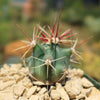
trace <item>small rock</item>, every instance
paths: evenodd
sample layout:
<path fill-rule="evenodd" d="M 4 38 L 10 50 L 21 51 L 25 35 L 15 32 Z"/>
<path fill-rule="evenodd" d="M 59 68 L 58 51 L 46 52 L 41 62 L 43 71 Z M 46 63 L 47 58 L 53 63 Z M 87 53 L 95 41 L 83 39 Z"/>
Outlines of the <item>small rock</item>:
<path fill-rule="evenodd" d="M 6 69 L 2 68 L 0 70 L 0 77 L 4 77 L 4 76 L 8 75 L 9 70 L 4 70 Z"/>
<path fill-rule="evenodd" d="M 25 77 L 22 81 L 23 85 L 28 88 L 32 87 L 33 85 L 31 81 L 28 77 Z"/>
<path fill-rule="evenodd" d="M 25 77 L 27 74 L 24 73 L 20 71 L 19 70 L 18 75 L 21 76 Z"/>
<path fill-rule="evenodd" d="M 91 88 L 85 89 L 83 88 L 81 92 L 82 93 L 77 96 L 76 95 L 76 99 L 80 100 L 81 99 L 85 98 L 86 99 L 90 93 L 91 92 Z"/>
<path fill-rule="evenodd" d="M 9 68 L 19 70 L 22 68 L 22 64 L 11 64 L 11 67 Z"/>
<path fill-rule="evenodd" d="M 22 72 L 26 74 L 30 73 L 29 72 L 29 68 L 27 67 L 23 68 L 21 68 L 20 72 Z"/>
<path fill-rule="evenodd" d="M 84 94 L 85 93 L 87 97 L 89 95 L 92 89 L 93 88 L 89 88 L 87 89 L 82 89 L 82 93 Z"/>
<path fill-rule="evenodd" d="M 3 82 L 6 82 L 11 80 L 6 76 L 2 78 Z"/>
<path fill-rule="evenodd" d="M 77 97 L 76 95 L 76 100 L 79 100 L 87 98 L 86 97 L 86 95 L 81 93 L 81 95 L 80 93 Z"/>
<path fill-rule="evenodd" d="M 15 95 L 14 94 L 14 98 L 17 100 L 18 100 L 19 97 Z"/>
<path fill-rule="evenodd" d="M 37 86 L 32 86 L 34 87 L 31 87 L 28 91 L 26 95 L 28 99 L 32 94 L 34 94 L 37 88 Z"/>
<path fill-rule="evenodd" d="M 41 89 L 38 94 L 44 94 L 47 90 L 45 87 Z"/>
<path fill-rule="evenodd" d="M 11 71 L 7 74 L 10 76 L 13 76 L 19 72 L 15 71 Z"/>
<path fill-rule="evenodd" d="M 18 84 L 14 86 L 14 94 L 18 96 L 21 96 L 23 93 L 25 89 L 25 87 L 23 85 L 19 84 Z"/>
<path fill-rule="evenodd" d="M 17 100 L 29 100 L 23 97 L 19 97 L 19 99 Z"/>
<path fill-rule="evenodd" d="M 84 71 L 80 69 L 77 69 L 77 76 L 82 77 L 84 75 Z"/>
<path fill-rule="evenodd" d="M 28 90 L 31 88 L 26 88 L 26 86 L 23 94 L 23 97 L 27 98 L 27 96 Z"/>
<path fill-rule="evenodd" d="M 36 85 L 41 85 L 39 86 L 44 85 L 46 85 L 42 82 L 38 81 L 33 81 L 33 84 Z"/>
<path fill-rule="evenodd" d="M 51 93 L 51 98 L 55 100 L 59 100 L 60 98 L 60 93 L 56 90 L 52 90 Z"/>
<path fill-rule="evenodd" d="M 37 87 L 37 91 L 38 93 L 41 89 L 41 87 Z"/>
<path fill-rule="evenodd" d="M 56 83 L 56 89 L 59 93 L 60 95 L 63 100 L 70 100 L 68 95 L 65 91 L 63 87 L 62 87 L 60 83 Z"/>
<path fill-rule="evenodd" d="M 39 100 L 39 96 L 37 95 L 33 95 L 28 99 L 31 100 Z"/>
<path fill-rule="evenodd" d="M 0 100 L 16 100 L 14 97 L 13 93 L 0 93 Z"/>
<path fill-rule="evenodd" d="M 0 82 L 0 91 L 6 89 L 6 88 L 11 86 L 17 82 L 14 81 L 9 81 L 5 82 Z"/>
<path fill-rule="evenodd" d="M 80 69 L 74 69 L 76 68 L 72 69 L 68 69 L 69 75 L 67 76 L 71 77 L 75 77 L 73 76 L 80 77 L 80 79 L 83 75 L 84 73 L 85 72 Z"/>
<path fill-rule="evenodd" d="M 42 94 L 40 96 L 39 94 L 39 99 L 37 100 L 44 100 L 45 96 L 46 95 Z"/>
<path fill-rule="evenodd" d="M 13 89 L 14 85 L 10 86 L 1 91 L 0 92 L 3 93 L 13 93 Z"/>
<path fill-rule="evenodd" d="M 100 100 L 100 94 L 98 95 L 91 96 L 87 98 L 85 99 L 87 100 Z"/>
<path fill-rule="evenodd" d="M 12 64 L 10 68 L 10 73 L 17 73 L 19 71 L 16 67 L 18 66 L 14 66 L 15 64 L 14 65 Z"/>
<path fill-rule="evenodd" d="M 24 77 L 25 76 L 20 76 L 16 74 L 13 76 L 16 81 L 17 82 L 23 79 Z"/>
<path fill-rule="evenodd" d="M 54 86 L 50 86 L 50 90 L 48 91 L 52 92 L 51 91 L 56 89 L 56 87 Z"/>
<path fill-rule="evenodd" d="M 100 95 L 100 91 L 94 87 L 93 88 L 92 86 L 91 91 L 89 95 L 90 96 Z"/>
<path fill-rule="evenodd" d="M 47 91 L 44 95 L 44 99 L 46 100 L 50 100 L 50 98 L 48 93 Z"/>
<path fill-rule="evenodd" d="M 10 67 L 8 66 L 10 65 L 4 64 L 3 68 L 6 70 L 9 70 Z"/>
<path fill-rule="evenodd" d="M 93 85 L 88 79 L 84 78 L 82 78 L 81 81 L 82 82 L 82 86 L 86 88 L 93 87 Z"/>
<path fill-rule="evenodd" d="M 74 79 L 67 81 L 65 85 L 65 89 L 68 94 L 72 100 L 73 97 L 74 98 L 81 93 L 82 88 L 81 81 L 80 79 Z"/>
<path fill-rule="evenodd" d="M 9 76 L 8 74 L 7 78 L 10 80 L 15 80 L 14 77 L 15 76 Z"/>

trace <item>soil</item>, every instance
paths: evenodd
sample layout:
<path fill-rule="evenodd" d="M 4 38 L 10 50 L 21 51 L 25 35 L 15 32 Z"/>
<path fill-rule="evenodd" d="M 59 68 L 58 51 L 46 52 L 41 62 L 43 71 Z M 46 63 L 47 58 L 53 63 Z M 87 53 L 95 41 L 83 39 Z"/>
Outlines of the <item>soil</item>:
<path fill-rule="evenodd" d="M 94 87 L 92 83 L 84 77 L 82 77 L 84 73 L 81 69 L 68 69 L 68 73 L 69 73 L 66 77 L 65 81 L 64 79 L 64 84 L 60 83 L 56 83 L 52 85 L 48 86 L 47 86 L 43 83 L 39 81 L 31 80 L 33 79 L 31 73 L 29 71 L 28 67 L 24 67 L 24 69 L 21 64 L 13 64 L 10 66 L 9 67 L 6 63 L 0 70 L 0 100 L 100 100 L 100 91 Z"/>

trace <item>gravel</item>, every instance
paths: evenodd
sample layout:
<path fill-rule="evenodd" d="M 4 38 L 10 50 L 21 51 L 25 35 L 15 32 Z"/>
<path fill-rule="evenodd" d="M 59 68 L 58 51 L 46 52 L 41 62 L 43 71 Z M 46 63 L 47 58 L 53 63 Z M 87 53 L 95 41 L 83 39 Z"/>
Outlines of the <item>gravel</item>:
<path fill-rule="evenodd" d="M 69 74 L 66 77 L 69 79 L 63 85 L 60 83 L 55 83 L 54 85 L 50 85 L 49 88 L 43 83 L 39 81 L 31 80 L 29 76 L 31 76 L 31 72 L 30 74 L 28 67 L 23 68 L 21 64 L 13 64 L 10 66 L 9 67 L 6 63 L 0 70 L 0 100 L 100 100 L 100 91 L 95 88 L 91 82 L 84 77 L 82 77 L 84 73 L 81 69 L 68 69 Z"/>

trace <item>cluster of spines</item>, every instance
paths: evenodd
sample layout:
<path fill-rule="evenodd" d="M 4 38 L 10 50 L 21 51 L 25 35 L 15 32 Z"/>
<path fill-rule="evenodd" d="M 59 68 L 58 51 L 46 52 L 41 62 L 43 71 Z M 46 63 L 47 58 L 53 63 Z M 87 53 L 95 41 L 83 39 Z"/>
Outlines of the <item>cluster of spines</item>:
<path fill-rule="evenodd" d="M 59 25 L 61 13 L 61 10 L 60 12 L 58 20 L 58 23 L 56 21 L 57 17 L 55 15 L 55 19 L 54 24 L 52 30 L 49 25 L 48 27 L 50 31 L 50 34 L 44 29 L 39 25 L 37 25 L 37 30 L 35 26 L 34 28 L 33 33 L 33 38 L 31 39 L 18 24 L 16 24 L 17 26 L 24 34 L 29 41 L 22 40 L 22 42 L 26 43 L 28 45 L 21 47 L 20 47 L 14 50 L 17 50 L 29 47 L 29 48 L 24 54 L 22 57 L 23 58 L 25 58 L 25 56 L 29 51 L 30 49 L 34 48 L 36 44 L 38 39 L 42 40 L 44 43 L 51 44 L 51 43 L 58 44 L 62 43 L 63 44 L 68 44 L 68 45 L 73 42 L 76 44 L 76 42 L 74 42 L 78 40 L 71 40 L 67 38 L 69 38 L 74 36 L 78 34 L 76 33 L 72 34 L 68 34 L 73 31 L 70 29 L 67 30 L 59 36 L 58 37 L 59 33 L 58 35 Z M 87 39 L 78 45 L 77 46 L 75 45 L 71 48 L 76 47 L 74 49 L 78 48 L 79 47 L 89 39 L 90 38 Z M 57 23 L 57 27 L 56 28 L 56 23 Z M 41 34 L 42 37 L 40 37 Z"/>

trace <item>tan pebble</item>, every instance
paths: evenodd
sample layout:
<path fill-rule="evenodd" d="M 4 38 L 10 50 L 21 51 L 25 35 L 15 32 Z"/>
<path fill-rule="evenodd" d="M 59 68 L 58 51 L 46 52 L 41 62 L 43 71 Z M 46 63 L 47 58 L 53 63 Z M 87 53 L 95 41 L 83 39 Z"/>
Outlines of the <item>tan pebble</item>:
<path fill-rule="evenodd" d="M 17 82 L 23 79 L 24 77 L 25 76 L 20 76 L 16 74 L 16 75 L 13 76 L 16 81 Z"/>
<path fill-rule="evenodd" d="M 85 89 L 83 88 L 81 92 L 82 93 L 77 96 L 76 95 L 76 99 L 80 100 L 80 99 L 84 98 L 88 98 L 87 97 L 90 93 L 91 92 L 91 88 Z"/>
<path fill-rule="evenodd" d="M 32 94 L 34 94 L 37 88 L 37 86 L 32 86 L 34 87 L 31 87 L 28 91 L 26 95 L 28 99 Z"/>
<path fill-rule="evenodd" d="M 14 98 L 17 99 L 20 97 L 15 95 L 14 94 Z"/>
<path fill-rule="evenodd" d="M 3 82 L 6 82 L 10 80 L 8 77 L 3 77 L 2 81 L 3 79 Z"/>
<path fill-rule="evenodd" d="M 13 93 L 0 93 L 0 100 L 16 100 L 14 97 Z"/>
<path fill-rule="evenodd" d="M 8 74 L 7 78 L 10 80 L 15 80 L 14 76 L 9 76 Z"/>
<path fill-rule="evenodd" d="M 27 67 L 23 68 L 21 68 L 20 72 L 22 72 L 26 74 L 30 73 L 29 72 L 29 68 Z"/>
<path fill-rule="evenodd" d="M 92 96 L 91 96 L 85 99 L 88 100 L 100 100 L 100 94 Z"/>
<path fill-rule="evenodd" d="M 17 71 L 12 71 L 12 70 L 7 74 L 10 76 L 12 76 L 18 73 Z"/>
<path fill-rule="evenodd" d="M 23 97 L 19 97 L 19 99 L 17 100 L 28 100 L 28 99 Z"/>
<path fill-rule="evenodd" d="M 44 95 L 44 99 L 46 100 L 50 100 L 50 98 L 48 93 L 47 91 Z"/>
<path fill-rule="evenodd" d="M 5 68 L 1 68 L 0 71 L 0 77 L 8 75 L 8 72 L 10 71 L 3 69 Z"/>
<path fill-rule="evenodd" d="M 82 88 L 81 81 L 80 79 L 72 79 L 74 80 L 70 80 L 66 82 L 65 87 L 66 92 L 67 92 L 71 99 L 74 98 L 81 93 Z"/>
<path fill-rule="evenodd" d="M 45 87 L 41 89 L 38 94 L 44 94 L 47 90 Z"/>
<path fill-rule="evenodd" d="M 18 81 L 19 82 L 15 85 L 20 85 L 24 86 L 22 80 Z"/>
<path fill-rule="evenodd" d="M 87 98 L 86 95 L 81 93 L 80 95 L 79 93 L 78 97 L 77 95 L 75 100 L 79 100 Z"/>
<path fill-rule="evenodd" d="M 45 97 L 44 94 L 40 94 L 42 95 L 39 95 L 39 99 L 37 100 L 44 100 Z"/>
<path fill-rule="evenodd" d="M 60 83 L 56 83 L 56 89 L 59 93 L 62 99 L 65 100 L 70 100 L 68 95 L 64 89 L 61 85 Z"/>
<path fill-rule="evenodd" d="M 0 85 L 0 91 L 5 89 L 6 88 L 11 86 L 17 82 L 13 81 L 8 81 L 6 82 L 1 82 Z"/>
<path fill-rule="evenodd" d="M 33 81 L 33 84 L 38 85 L 44 85 L 44 83 L 39 81 Z"/>
<path fill-rule="evenodd" d="M 33 85 L 31 81 L 28 77 L 24 77 L 24 79 L 22 81 L 23 85 L 28 88 L 32 87 Z"/>
<path fill-rule="evenodd" d="M 4 76 L 0 76 L 0 81 L 2 81 L 4 77 Z M 5 76 L 5 77 L 6 77 L 7 76 Z"/>
<path fill-rule="evenodd" d="M 87 97 L 89 95 L 92 89 L 93 88 L 89 88 L 87 89 L 82 89 L 82 93 L 84 94 L 85 93 Z"/>
<path fill-rule="evenodd" d="M 77 69 L 77 76 L 82 77 L 84 75 L 84 71 L 80 69 Z"/>
<path fill-rule="evenodd" d="M 56 88 L 55 86 L 50 86 L 50 91 L 53 90 L 57 89 Z"/>
<path fill-rule="evenodd" d="M 76 68 L 72 69 L 68 69 L 69 75 L 69 77 L 75 77 L 73 76 L 82 77 L 84 73 L 85 72 L 80 69 L 74 69 Z"/>
<path fill-rule="evenodd" d="M 39 96 L 37 95 L 33 95 L 28 99 L 31 100 L 39 100 Z"/>
<path fill-rule="evenodd" d="M 16 67 L 12 66 L 14 67 L 10 67 L 10 73 L 16 73 L 20 70 L 16 69 Z"/>
<path fill-rule="evenodd" d="M 52 90 L 51 93 L 51 98 L 55 100 L 59 100 L 60 99 L 60 95 L 58 91 L 56 90 Z"/>
<path fill-rule="evenodd" d="M 89 95 L 90 96 L 100 95 L 100 91 L 94 87 L 91 87 L 92 90 L 91 91 Z"/>
<path fill-rule="evenodd" d="M 17 70 L 20 70 L 22 68 L 22 64 L 11 64 L 11 68 L 13 68 Z"/>
<path fill-rule="evenodd" d="M 6 73 L 4 72 L 0 72 L 0 80 L 4 79 L 2 78 L 6 76 Z"/>
<path fill-rule="evenodd" d="M 14 90 L 13 90 L 15 95 L 20 96 L 22 95 L 25 89 L 25 87 L 23 85 L 19 84 L 18 84 L 14 86 Z"/>
<path fill-rule="evenodd" d="M 37 87 L 37 91 L 38 93 L 41 89 L 41 87 Z"/>
<path fill-rule="evenodd" d="M 93 85 L 88 79 L 84 78 L 81 79 L 82 85 L 83 87 L 88 88 L 93 86 Z"/>
<path fill-rule="evenodd" d="M 11 86 L 10 86 L 6 88 L 2 91 L 0 91 L 2 93 L 13 93 L 13 89 L 14 85 L 13 85 Z"/>
<path fill-rule="evenodd" d="M 5 70 L 9 70 L 10 67 L 8 66 L 10 65 L 4 64 L 3 67 Z"/>
<path fill-rule="evenodd" d="M 68 72 L 69 72 L 68 76 L 71 77 L 75 76 L 76 74 L 76 69 L 74 68 L 75 69 L 70 69 L 69 67 Z"/>
<path fill-rule="evenodd" d="M 23 94 L 23 97 L 27 98 L 27 92 L 28 92 L 30 88 L 26 88 L 25 86 L 25 90 Z"/>
<path fill-rule="evenodd" d="M 26 74 L 20 71 L 19 70 L 18 75 L 21 76 L 25 77 L 26 75 Z"/>

